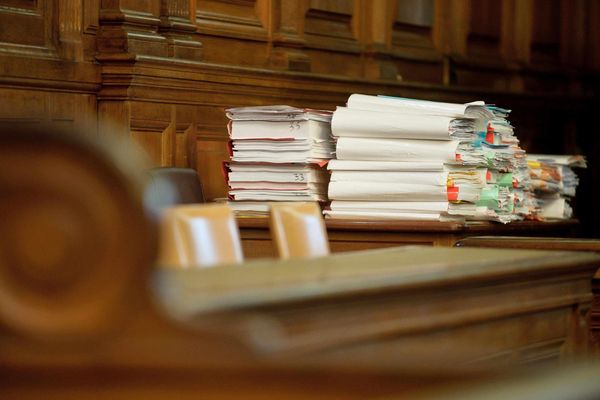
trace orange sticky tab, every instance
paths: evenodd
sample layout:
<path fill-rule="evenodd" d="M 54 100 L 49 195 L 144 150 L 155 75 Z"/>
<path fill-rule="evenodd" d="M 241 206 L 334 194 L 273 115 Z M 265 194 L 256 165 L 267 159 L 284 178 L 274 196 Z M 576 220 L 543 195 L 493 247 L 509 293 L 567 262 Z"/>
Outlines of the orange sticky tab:
<path fill-rule="evenodd" d="M 448 201 L 458 201 L 458 196 L 459 188 L 457 187 L 451 187 L 447 188 L 447 197 Z"/>
<path fill-rule="evenodd" d="M 455 156 L 455 160 L 458 161 L 462 161 L 461 156 L 461 155 L 457 153 Z"/>
<path fill-rule="evenodd" d="M 492 129 L 492 131 L 488 130 L 486 134 L 486 139 L 485 139 L 487 143 L 494 144 L 494 133 Z"/>
<path fill-rule="evenodd" d="M 329 160 L 315 160 L 311 162 L 317 165 L 322 168 L 326 166 L 328 164 Z"/>
<path fill-rule="evenodd" d="M 486 173 L 486 182 L 490 182 L 492 178 L 492 175 L 490 170 L 487 170 Z"/>

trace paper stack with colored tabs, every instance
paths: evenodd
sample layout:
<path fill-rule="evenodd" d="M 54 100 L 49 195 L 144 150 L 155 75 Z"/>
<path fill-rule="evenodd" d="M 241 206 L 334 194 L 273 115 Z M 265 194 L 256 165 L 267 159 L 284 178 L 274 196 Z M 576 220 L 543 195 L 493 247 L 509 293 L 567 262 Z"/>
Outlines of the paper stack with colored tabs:
<path fill-rule="evenodd" d="M 228 125 L 231 147 L 231 160 L 225 164 L 225 171 L 232 208 L 249 213 L 266 213 L 264 201 L 327 201 L 327 186 L 329 177 L 324 166 L 333 155 L 334 145 L 330 127 L 331 111 L 306 109 L 284 106 L 258 106 L 250 107 L 231 108 L 227 110 L 227 116 L 230 120 Z"/>
<path fill-rule="evenodd" d="M 324 211 L 326 216 L 337 218 L 372 218 L 433 220 L 456 219 L 482 219 L 508 222 L 523 218 L 527 208 L 519 203 L 524 200 L 526 169 L 525 152 L 518 147 L 518 141 L 507 118 L 509 111 L 480 101 L 466 104 L 445 103 L 393 97 L 354 94 L 348 99 L 346 107 L 337 107 L 332 120 L 332 132 L 336 140 L 336 159 L 331 161 L 328 168 L 331 172 L 328 194 L 331 201 L 331 208 Z"/>
<path fill-rule="evenodd" d="M 587 168 L 587 163 L 585 157 L 580 155 L 554 155 L 528 154 L 527 157 L 531 189 L 534 194 L 536 208 L 532 216 L 542 219 L 567 219 L 572 217 L 573 211 L 570 204 L 571 199 L 575 196 L 577 187 L 580 180 L 572 168 Z"/>

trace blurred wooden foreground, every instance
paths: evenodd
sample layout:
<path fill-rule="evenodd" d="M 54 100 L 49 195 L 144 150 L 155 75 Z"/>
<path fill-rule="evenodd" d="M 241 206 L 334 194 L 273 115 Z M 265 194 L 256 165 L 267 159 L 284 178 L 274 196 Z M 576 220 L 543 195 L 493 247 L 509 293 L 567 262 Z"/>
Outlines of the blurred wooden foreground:
<path fill-rule="evenodd" d="M 2 133 L 0 142 L 0 399 L 55 398 L 125 398 L 129 399 L 196 398 L 366 398 L 423 393 L 450 383 L 468 385 L 499 373 L 504 375 L 523 365 L 553 365 L 591 356 L 588 317 L 592 300 L 591 279 L 600 264 L 600 256 L 593 253 L 410 247 L 342 254 L 317 259 L 281 262 L 268 260 L 201 270 L 178 270 L 153 267 L 156 251 L 155 225 L 146 216 L 141 168 L 134 148 L 65 135 L 59 137 L 31 127 Z"/>

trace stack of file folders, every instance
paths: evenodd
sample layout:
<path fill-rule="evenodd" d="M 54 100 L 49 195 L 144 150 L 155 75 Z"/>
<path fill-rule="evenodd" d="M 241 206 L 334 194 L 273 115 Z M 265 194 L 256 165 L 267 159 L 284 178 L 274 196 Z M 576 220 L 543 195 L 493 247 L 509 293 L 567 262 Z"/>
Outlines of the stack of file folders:
<path fill-rule="evenodd" d="M 353 95 L 348 99 L 346 107 L 338 107 L 333 116 L 332 132 L 336 140 L 336 159 L 330 161 L 328 167 L 331 173 L 328 195 L 332 202 L 324 215 L 335 218 L 343 218 L 432 220 L 461 219 L 493 220 L 505 223 L 521 219 L 530 212 L 528 174 L 525 153 L 518 145 L 518 141 L 507 118 L 509 111 L 480 101 L 466 104 L 447 103 L 381 96 Z"/>
<path fill-rule="evenodd" d="M 330 124 L 332 113 L 328 111 L 296 108 L 287 106 L 259 106 L 226 109 L 229 120 L 228 129 L 230 137 L 231 151 L 231 161 L 225 164 L 225 171 L 229 188 L 229 197 L 234 210 L 248 214 L 263 214 L 269 211 L 265 201 L 316 201 L 323 202 L 327 200 L 327 186 L 329 177 L 324 165 L 332 156 L 334 149 Z"/>
<path fill-rule="evenodd" d="M 534 194 L 535 204 L 535 212 L 532 214 L 539 219 L 567 219 L 572 217 L 573 212 L 570 203 L 571 199 L 575 196 L 579 180 L 572 168 L 586 168 L 587 164 L 584 156 L 576 155 L 553 155 L 527 154 L 531 189 Z"/>

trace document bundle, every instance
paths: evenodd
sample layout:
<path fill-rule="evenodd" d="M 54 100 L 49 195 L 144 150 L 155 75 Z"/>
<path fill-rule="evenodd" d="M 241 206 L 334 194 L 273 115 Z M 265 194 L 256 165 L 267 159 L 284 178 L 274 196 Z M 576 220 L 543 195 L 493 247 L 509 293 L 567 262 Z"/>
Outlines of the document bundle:
<path fill-rule="evenodd" d="M 529 170 L 531 190 L 534 194 L 535 208 L 533 215 L 541 219 L 567 219 L 572 217 L 572 209 L 570 203 L 571 199 L 575 196 L 579 180 L 573 168 L 586 168 L 587 166 L 585 157 L 578 155 L 569 156 L 567 155 L 552 155 L 528 154 L 527 158 Z"/>
<path fill-rule="evenodd" d="M 393 97 L 352 94 L 347 102 L 347 107 L 337 107 L 332 119 L 332 133 L 336 140 L 336 159 L 330 161 L 328 168 L 331 173 L 328 194 L 332 206 L 324 212 L 326 216 L 338 218 L 370 218 L 435 220 L 454 219 L 481 219 L 505 222 L 522 219 L 531 209 L 525 152 L 519 148 L 517 139 L 507 118 L 509 110 L 478 102 L 463 104 L 446 103 Z"/>
<path fill-rule="evenodd" d="M 445 220 L 490 220 L 505 223 L 525 219 L 569 218 L 573 214 L 569 202 L 574 195 L 579 181 L 571 167 L 585 167 L 585 158 L 578 156 L 525 155 L 508 119 L 510 111 L 481 101 L 463 104 L 419 100 L 395 97 L 354 94 L 348 98 L 346 106 L 337 108 L 335 112 L 282 106 L 241 107 L 228 109 L 231 160 L 224 165 L 233 209 L 248 215 L 265 215 L 270 201 L 308 201 L 331 202 L 324 210 L 325 217 L 344 219 Z"/>
<path fill-rule="evenodd" d="M 229 108 L 226 114 L 230 121 L 228 125 L 231 147 L 231 159 L 225 166 L 230 198 L 234 209 L 250 213 L 254 212 L 259 214 L 268 211 L 264 201 L 326 201 L 329 176 L 324 166 L 332 156 L 334 149 L 330 125 L 332 113 L 328 111 L 296 108 L 287 106 L 260 106 L 252 107 Z"/>

